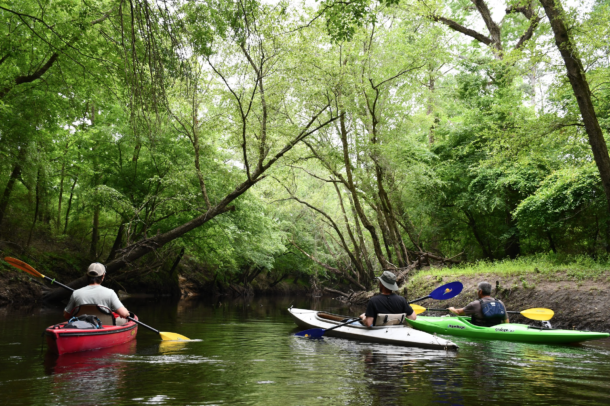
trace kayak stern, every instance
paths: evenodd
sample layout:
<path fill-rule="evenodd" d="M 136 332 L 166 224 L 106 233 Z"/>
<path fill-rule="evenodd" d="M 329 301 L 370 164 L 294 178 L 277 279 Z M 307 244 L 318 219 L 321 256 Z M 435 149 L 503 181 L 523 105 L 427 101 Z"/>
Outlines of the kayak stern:
<path fill-rule="evenodd" d="M 101 329 L 66 329 L 62 327 L 68 322 L 48 327 L 45 331 L 45 336 L 49 351 L 53 352 L 60 355 L 67 353 L 71 353 L 111 347 L 129 342 L 136 338 L 138 326 L 134 321 L 129 321 L 121 326 L 116 326 L 106 325 Z"/>

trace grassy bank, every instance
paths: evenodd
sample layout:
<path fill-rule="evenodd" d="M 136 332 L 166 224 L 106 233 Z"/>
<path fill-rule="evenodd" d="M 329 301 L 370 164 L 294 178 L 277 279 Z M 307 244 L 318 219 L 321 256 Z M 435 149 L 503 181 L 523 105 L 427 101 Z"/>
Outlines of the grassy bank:
<path fill-rule="evenodd" d="M 490 274 L 507 277 L 534 274 L 550 277 L 555 274 L 561 274 L 563 279 L 578 281 L 589 280 L 593 281 L 600 280 L 610 282 L 610 256 L 606 256 L 595 258 L 583 255 L 575 255 L 540 254 L 532 256 L 518 258 L 514 260 L 488 261 L 483 261 L 442 268 L 432 268 L 428 270 L 419 272 L 410 278 L 410 284 L 418 284 L 419 280 L 434 278 L 442 279 L 449 276 L 454 277 L 462 276 L 466 277 Z"/>

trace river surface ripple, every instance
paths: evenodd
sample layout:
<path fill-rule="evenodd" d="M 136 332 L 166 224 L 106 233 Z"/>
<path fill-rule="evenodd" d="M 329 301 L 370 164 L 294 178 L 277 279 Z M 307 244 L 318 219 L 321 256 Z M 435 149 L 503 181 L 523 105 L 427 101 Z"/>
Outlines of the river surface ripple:
<path fill-rule="evenodd" d="M 198 341 L 183 343 L 161 342 L 156 334 L 140 328 L 136 341 L 110 349 L 57 357 L 46 352 L 41 335 L 44 327 L 59 322 L 62 309 L 0 309 L 0 403 L 15 405 L 95 405 L 99 404 L 208 405 L 382 405 L 424 405 L 428 404 L 469 405 L 484 404 L 578 405 L 610 404 L 610 341 L 604 340 L 578 346 L 551 346 L 452 338 L 461 348 L 456 352 L 407 348 L 331 338 L 315 341 L 292 336 L 297 329 L 286 310 L 290 306 L 320 309 L 346 314 L 359 314 L 363 308 L 348 308 L 330 299 L 256 298 L 212 303 L 199 301 L 161 302 L 157 300 L 128 300 L 124 303 L 145 322 L 163 331 L 177 332 Z"/>

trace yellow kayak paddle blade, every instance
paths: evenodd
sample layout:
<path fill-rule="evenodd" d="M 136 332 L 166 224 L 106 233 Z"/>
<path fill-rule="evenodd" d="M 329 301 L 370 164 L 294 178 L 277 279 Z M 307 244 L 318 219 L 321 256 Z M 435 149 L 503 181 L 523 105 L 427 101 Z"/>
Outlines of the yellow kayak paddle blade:
<path fill-rule="evenodd" d="M 182 335 L 176 333 L 168 332 L 159 332 L 159 334 L 162 340 L 167 341 L 190 341 L 190 339 Z"/>
<path fill-rule="evenodd" d="M 533 308 L 522 311 L 520 314 L 527 318 L 534 320 L 543 321 L 548 321 L 554 316 L 554 312 L 552 310 L 544 308 Z"/>
<path fill-rule="evenodd" d="M 426 311 L 427 309 L 421 306 L 414 304 L 410 304 L 411 308 L 414 310 L 415 314 L 420 314 Z"/>

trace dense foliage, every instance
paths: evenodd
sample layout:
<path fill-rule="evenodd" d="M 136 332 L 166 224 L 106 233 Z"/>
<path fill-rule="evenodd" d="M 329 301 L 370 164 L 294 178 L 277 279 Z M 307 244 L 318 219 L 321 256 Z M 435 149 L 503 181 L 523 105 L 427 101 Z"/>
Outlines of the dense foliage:
<path fill-rule="evenodd" d="M 610 252 L 610 212 L 602 146 L 596 143 L 575 83 L 570 81 L 555 36 L 561 27 L 549 24 L 552 0 L 467 1 L 372 0 L 304 2 L 239 0 L 94 0 L 0 0 L 0 59 L 0 241 L 26 254 L 61 246 L 122 273 L 136 263 L 139 273 L 170 268 L 185 255 L 213 278 L 246 285 L 265 273 L 275 283 L 287 279 L 338 281 L 364 289 L 383 268 L 400 273 L 421 265 L 513 258 L 548 252 L 596 256 Z M 610 129 L 610 34 L 610 3 L 600 0 L 587 7 L 566 8 L 558 16 L 570 29 L 570 45 L 580 64 L 600 130 L 606 138 Z"/>

